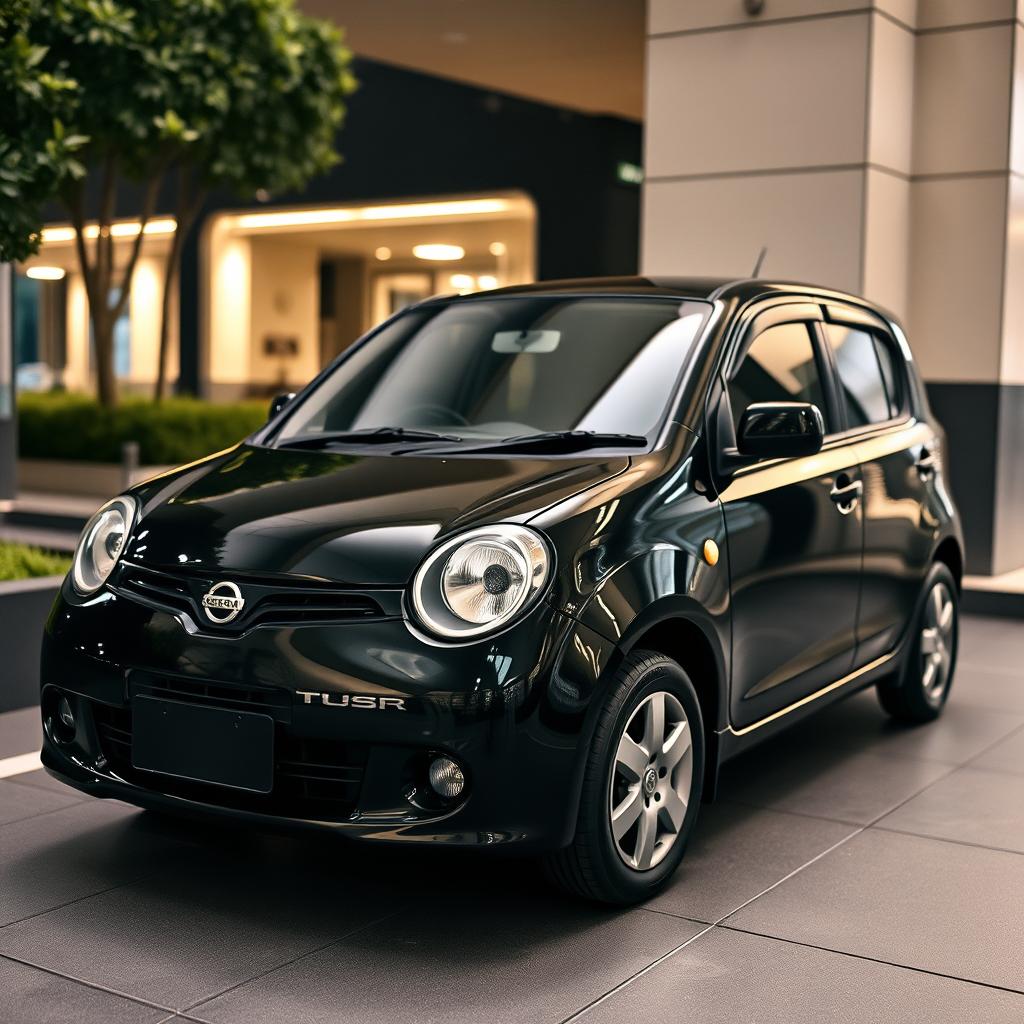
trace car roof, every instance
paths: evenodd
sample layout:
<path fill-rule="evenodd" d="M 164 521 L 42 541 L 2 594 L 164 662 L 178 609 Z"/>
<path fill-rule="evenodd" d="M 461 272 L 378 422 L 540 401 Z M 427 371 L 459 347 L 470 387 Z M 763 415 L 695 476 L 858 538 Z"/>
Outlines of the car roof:
<path fill-rule="evenodd" d="M 737 300 L 741 304 L 760 296 L 774 294 L 791 294 L 806 295 L 825 301 L 851 302 L 884 313 L 878 306 L 856 295 L 800 282 L 760 278 L 735 279 L 720 277 L 673 277 L 652 275 L 570 279 L 546 281 L 495 289 L 462 297 L 469 300 L 503 295 L 629 295 L 653 297 L 673 297 L 710 300 L 721 298 Z"/>

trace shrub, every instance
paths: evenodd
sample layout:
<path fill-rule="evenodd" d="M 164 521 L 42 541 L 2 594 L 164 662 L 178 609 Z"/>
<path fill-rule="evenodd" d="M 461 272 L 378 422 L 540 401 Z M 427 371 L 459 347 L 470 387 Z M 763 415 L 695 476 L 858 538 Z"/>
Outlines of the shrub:
<path fill-rule="evenodd" d="M 0 541 L 0 581 L 5 581 L 66 574 L 72 562 L 69 558 L 24 545 Z"/>
<path fill-rule="evenodd" d="M 46 394 L 21 394 L 18 398 L 19 452 L 22 457 L 117 463 L 121 461 L 123 443 L 131 441 L 139 442 L 141 465 L 176 465 L 193 461 L 236 444 L 266 421 L 267 402 L 249 401 L 231 404 L 213 404 L 189 398 L 168 399 L 158 405 L 143 399 L 126 399 L 114 409 L 102 408 L 95 399 L 87 396 L 57 392 Z"/>

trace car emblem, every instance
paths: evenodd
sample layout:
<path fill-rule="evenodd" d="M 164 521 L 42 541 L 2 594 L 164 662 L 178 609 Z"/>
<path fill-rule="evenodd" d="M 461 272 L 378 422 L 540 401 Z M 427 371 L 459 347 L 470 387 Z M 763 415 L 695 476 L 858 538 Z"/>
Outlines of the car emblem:
<path fill-rule="evenodd" d="M 202 597 L 202 604 L 206 615 L 210 621 L 218 625 L 222 625 L 232 622 L 241 612 L 244 607 L 245 603 L 238 586 L 234 583 L 229 581 L 222 581 L 215 584 Z"/>

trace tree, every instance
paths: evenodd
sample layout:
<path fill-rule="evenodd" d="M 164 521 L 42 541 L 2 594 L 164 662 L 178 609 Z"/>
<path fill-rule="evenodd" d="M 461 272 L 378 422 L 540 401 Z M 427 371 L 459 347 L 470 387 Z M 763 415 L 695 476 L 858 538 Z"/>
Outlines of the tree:
<path fill-rule="evenodd" d="M 113 346 L 114 327 L 127 305 L 133 273 L 143 245 L 145 227 L 155 212 L 164 184 L 175 183 L 177 224 L 166 262 L 158 396 L 164 392 L 169 298 L 180 264 L 183 241 L 211 187 L 226 187 L 245 197 L 261 189 L 297 189 L 337 160 L 333 144 L 354 82 L 349 71 L 350 56 L 337 30 L 296 13 L 290 0 L 0 0 L 0 7 L 18 11 L 10 45 L 26 55 L 5 71 L 17 93 L 35 92 L 34 79 L 62 100 L 61 118 L 51 125 L 52 140 L 37 133 L 21 143 L 16 124 L 0 133 L 0 145 L 29 151 L 22 158 L 35 168 L 41 153 L 54 153 L 30 181 L 0 177 L 0 189 L 0 222 L 14 223 L 23 249 L 8 245 L 16 259 L 37 247 L 43 202 L 52 195 L 65 205 L 74 228 L 77 256 L 85 284 L 93 329 L 99 398 L 108 407 L 117 401 Z M 134 195 L 132 214 L 140 226 L 121 268 L 116 265 L 113 226 L 119 196 Z M 90 201 L 97 211 L 97 230 L 91 247 L 86 228 Z"/>

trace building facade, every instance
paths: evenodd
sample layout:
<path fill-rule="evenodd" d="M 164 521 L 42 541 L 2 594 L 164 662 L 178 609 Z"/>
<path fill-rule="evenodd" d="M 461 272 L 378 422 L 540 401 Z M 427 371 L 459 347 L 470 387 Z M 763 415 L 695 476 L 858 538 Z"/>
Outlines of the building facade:
<path fill-rule="evenodd" d="M 582 114 L 368 61 L 357 61 L 359 83 L 339 143 L 344 161 L 300 195 L 212 198 L 187 239 L 171 334 L 170 377 L 181 390 L 221 401 L 301 386 L 352 340 L 402 306 L 433 294 L 484 289 L 549 277 L 636 272 L 640 190 L 635 171 L 641 160 L 641 127 L 626 119 Z M 91 389 L 94 370 L 84 285 L 76 268 L 73 235 L 66 223 L 48 224 L 41 253 L 19 269 L 15 285 L 15 347 L 20 379 L 24 387 Z M 125 314 L 115 333 L 115 364 L 125 392 L 148 393 L 157 374 L 162 259 L 176 228 L 168 203 L 148 225 Z M 115 249 L 123 260 L 140 227 L 127 216 L 114 225 Z M 121 197 L 121 210 L 131 208 L 128 195 Z"/>

